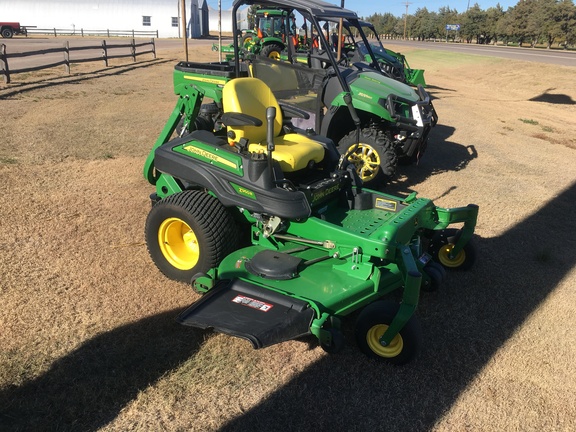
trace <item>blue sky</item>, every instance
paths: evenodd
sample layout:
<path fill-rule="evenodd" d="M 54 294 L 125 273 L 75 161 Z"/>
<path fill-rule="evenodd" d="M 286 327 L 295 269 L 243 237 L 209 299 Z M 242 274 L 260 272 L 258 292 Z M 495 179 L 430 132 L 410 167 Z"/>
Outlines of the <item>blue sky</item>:
<path fill-rule="evenodd" d="M 509 7 L 516 5 L 519 0 L 469 0 L 408 0 L 408 13 L 413 14 L 417 9 L 426 7 L 430 12 L 437 12 L 439 8 L 447 6 L 460 12 L 465 12 L 468 5 L 473 6 L 476 2 L 484 10 L 494 6 L 499 3 L 505 10 Z M 345 0 L 345 8 L 355 11 L 361 17 L 367 17 L 375 13 L 383 14 L 388 12 L 400 18 L 406 11 L 405 0 L 382 0 L 378 1 L 362 0 Z M 233 0 L 221 0 L 221 6 L 223 10 L 231 9 Z M 218 8 L 218 0 L 207 0 L 207 3 L 214 8 Z M 339 5 L 341 4 L 340 0 L 323 0 L 325 1 Z"/>
<path fill-rule="evenodd" d="M 468 6 L 472 6 L 476 3 L 484 10 L 497 5 L 499 3 L 505 10 L 509 7 L 516 5 L 519 0 L 469 0 L 431 0 L 408 0 L 408 14 L 414 14 L 420 8 L 426 7 L 430 12 L 436 12 L 442 7 L 447 6 L 460 12 L 465 12 Z M 366 17 L 376 13 L 383 14 L 389 12 L 395 16 L 400 17 L 406 12 L 406 0 L 389 0 L 374 2 L 363 0 L 345 0 L 345 8 L 355 11 L 359 16 Z M 340 5 L 340 0 L 323 0 L 335 4 Z"/>

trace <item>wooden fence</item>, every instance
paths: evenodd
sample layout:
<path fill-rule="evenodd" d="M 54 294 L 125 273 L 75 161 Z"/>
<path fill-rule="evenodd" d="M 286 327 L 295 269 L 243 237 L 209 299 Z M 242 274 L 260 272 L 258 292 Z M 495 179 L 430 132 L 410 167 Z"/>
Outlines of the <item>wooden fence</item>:
<path fill-rule="evenodd" d="M 152 31 L 120 30 L 112 30 L 108 29 L 102 30 L 93 30 L 80 28 L 80 29 L 72 28 L 74 29 L 60 29 L 56 28 L 40 29 L 34 26 L 23 26 L 26 30 L 27 35 L 51 35 L 55 37 L 62 36 L 104 36 L 109 38 L 112 37 L 151 37 L 158 38 L 158 30 Z"/>
<path fill-rule="evenodd" d="M 131 57 L 135 63 L 138 56 L 151 53 L 156 59 L 156 51 L 154 38 L 147 42 L 136 43 L 133 38 L 130 43 L 111 44 L 103 40 L 101 45 L 83 46 L 71 47 L 67 40 L 63 47 L 16 53 L 6 53 L 6 45 L 0 43 L 0 73 L 4 78 L 4 83 L 8 84 L 11 80 L 11 75 L 56 67 L 64 65 L 66 71 L 69 75 L 71 63 L 79 63 L 86 62 L 103 61 L 106 67 L 108 67 L 108 60 L 116 58 L 126 58 Z M 57 54 L 62 53 L 62 59 L 38 66 L 28 67 L 22 67 L 15 69 L 10 67 L 10 59 L 23 58 L 38 56 L 43 56 L 47 54 Z M 71 58 L 71 53 L 74 53 L 89 50 L 101 50 L 101 55 L 95 57 Z M 138 48 L 146 47 L 150 46 L 150 49 L 139 50 Z M 118 53 L 119 50 L 124 52 Z"/>

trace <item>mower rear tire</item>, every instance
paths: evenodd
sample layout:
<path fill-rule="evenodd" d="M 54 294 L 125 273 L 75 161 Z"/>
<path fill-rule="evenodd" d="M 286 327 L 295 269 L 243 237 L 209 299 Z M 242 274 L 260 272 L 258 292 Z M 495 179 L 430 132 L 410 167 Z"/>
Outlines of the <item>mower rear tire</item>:
<path fill-rule="evenodd" d="M 151 210 L 146 221 L 145 237 L 148 250 L 153 261 L 160 271 L 169 278 L 177 281 L 190 282 L 195 275 L 217 266 L 225 256 L 238 248 L 239 242 L 238 230 L 231 214 L 217 199 L 203 191 L 195 190 L 189 190 L 172 195 L 156 203 Z"/>
<path fill-rule="evenodd" d="M 375 188 L 381 184 L 388 182 L 395 175 L 397 164 L 397 156 L 393 144 L 382 130 L 375 128 L 365 128 L 360 131 L 360 141 L 358 147 L 348 158 L 355 166 L 358 174 L 366 187 Z M 356 144 L 356 131 L 354 130 L 346 135 L 339 141 L 338 145 L 342 153 L 350 151 Z"/>
<path fill-rule="evenodd" d="M 436 231 L 430 243 L 429 252 L 435 261 L 439 263 L 445 268 L 449 270 L 468 270 L 474 265 L 476 258 L 476 251 L 474 245 L 469 241 L 460 252 L 457 256 L 451 259 L 449 255 L 455 244 L 458 231 L 458 229 L 452 228 Z"/>
<path fill-rule="evenodd" d="M 395 316 L 399 308 L 399 304 L 388 301 L 377 301 L 365 307 L 359 315 L 356 325 L 355 333 L 357 345 L 362 352 L 369 357 L 379 361 L 396 365 L 401 365 L 409 362 L 414 359 L 419 352 L 422 341 L 422 332 L 420 324 L 416 317 L 412 316 L 406 324 L 394 338 L 389 345 L 385 346 L 381 345 L 379 341 L 380 337 L 385 333 Z"/>

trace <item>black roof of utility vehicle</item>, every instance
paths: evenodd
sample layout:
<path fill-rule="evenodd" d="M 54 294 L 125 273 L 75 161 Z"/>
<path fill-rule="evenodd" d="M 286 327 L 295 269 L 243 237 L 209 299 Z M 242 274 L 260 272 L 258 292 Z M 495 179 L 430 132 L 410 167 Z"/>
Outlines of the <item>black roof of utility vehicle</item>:
<path fill-rule="evenodd" d="M 268 7 L 273 7 L 304 10 L 308 11 L 319 19 L 325 17 L 349 19 L 359 19 L 356 13 L 350 10 L 342 8 L 333 4 L 317 0 L 235 0 L 233 4 L 235 10 L 240 5 L 252 5 L 256 4 Z"/>

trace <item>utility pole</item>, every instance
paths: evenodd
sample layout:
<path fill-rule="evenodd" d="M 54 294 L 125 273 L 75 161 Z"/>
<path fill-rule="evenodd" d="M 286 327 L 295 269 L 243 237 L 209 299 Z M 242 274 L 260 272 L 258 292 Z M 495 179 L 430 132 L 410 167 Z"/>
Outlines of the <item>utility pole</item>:
<path fill-rule="evenodd" d="M 341 44 L 343 29 L 343 19 L 341 18 L 340 17 L 338 31 L 337 53 L 337 57 L 338 61 L 339 61 L 342 54 L 342 42 Z M 344 0 L 341 0 L 341 8 L 344 8 Z"/>
<path fill-rule="evenodd" d="M 188 53 L 187 28 L 186 11 L 186 2 L 185 0 L 181 0 L 181 17 L 182 21 L 181 25 L 183 32 L 184 49 L 185 53 L 185 59 L 187 63 L 189 58 Z"/>
<path fill-rule="evenodd" d="M 408 13 L 408 8 L 411 3 L 407 1 L 403 3 L 405 4 L 406 10 L 404 18 L 404 34 L 403 39 L 406 40 L 407 19 Z"/>
<path fill-rule="evenodd" d="M 222 38 L 221 19 L 222 19 L 221 14 L 222 10 L 221 5 L 221 0 L 218 0 L 218 34 L 219 58 L 219 62 L 222 63 Z M 233 36 L 236 37 L 236 35 Z"/>

